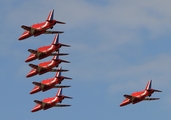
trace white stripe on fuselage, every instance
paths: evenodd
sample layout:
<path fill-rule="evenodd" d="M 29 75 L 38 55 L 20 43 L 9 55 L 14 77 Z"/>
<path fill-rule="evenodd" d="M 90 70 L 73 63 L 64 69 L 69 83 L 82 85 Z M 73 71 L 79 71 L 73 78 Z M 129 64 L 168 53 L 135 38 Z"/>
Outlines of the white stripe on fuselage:
<path fill-rule="evenodd" d="M 51 83 L 55 82 L 57 78 L 55 78 L 49 83 Z"/>
<path fill-rule="evenodd" d="M 53 59 L 49 65 L 48 63 L 48 67 L 52 65 L 55 61 Z"/>
<path fill-rule="evenodd" d="M 56 97 L 51 101 L 50 101 L 46 103 L 51 103 L 56 101 L 57 99 L 57 97 Z"/>
<path fill-rule="evenodd" d="M 42 26 L 41 26 L 38 28 L 36 29 L 41 29 L 47 26 L 48 22 L 44 22 L 46 23 Z"/>
<path fill-rule="evenodd" d="M 51 45 L 51 47 L 47 49 L 49 51 L 53 49 L 54 45 Z"/>
<path fill-rule="evenodd" d="M 134 97 L 141 97 L 145 95 L 146 95 L 147 91 L 145 90 L 143 93 L 137 96 Z"/>

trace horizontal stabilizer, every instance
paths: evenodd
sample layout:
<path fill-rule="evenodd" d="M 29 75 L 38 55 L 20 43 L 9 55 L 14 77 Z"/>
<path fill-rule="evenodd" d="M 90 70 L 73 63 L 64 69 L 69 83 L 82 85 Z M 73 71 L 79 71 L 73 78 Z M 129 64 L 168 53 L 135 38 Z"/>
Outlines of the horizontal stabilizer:
<path fill-rule="evenodd" d="M 72 86 L 54 86 L 54 88 L 65 88 L 70 87 Z"/>
<path fill-rule="evenodd" d="M 60 56 L 69 55 L 69 53 L 51 53 L 51 56 L 56 56 L 56 55 Z"/>
<path fill-rule="evenodd" d="M 150 90 L 146 90 L 149 91 L 159 92 L 163 92 L 160 90 L 152 89 L 148 89 Z"/>
<path fill-rule="evenodd" d="M 155 93 L 156 92 L 161 92 L 163 91 L 153 89 Z"/>
<path fill-rule="evenodd" d="M 29 52 L 35 54 L 37 53 L 37 50 L 29 49 L 28 50 Z"/>
<path fill-rule="evenodd" d="M 39 68 L 38 67 L 38 66 L 33 64 L 29 64 L 29 66 L 35 69 Z"/>
<path fill-rule="evenodd" d="M 47 31 L 42 34 L 58 34 L 56 33 L 60 34 L 65 32 L 63 31 Z"/>
<path fill-rule="evenodd" d="M 64 98 L 73 99 L 73 98 L 68 96 L 64 96 Z"/>
<path fill-rule="evenodd" d="M 62 104 L 57 104 L 53 107 L 68 107 L 72 105 Z"/>
<path fill-rule="evenodd" d="M 61 62 L 67 63 L 71 63 L 69 61 L 61 60 Z"/>
<path fill-rule="evenodd" d="M 66 72 L 70 70 L 59 69 L 61 70 L 56 69 L 52 69 L 51 72 Z"/>
<path fill-rule="evenodd" d="M 159 100 L 161 98 L 146 98 L 143 100 Z"/>
<path fill-rule="evenodd" d="M 73 78 L 65 77 L 63 78 L 66 79 L 71 80 Z"/>
<path fill-rule="evenodd" d="M 59 45 L 66 47 L 72 47 L 70 45 L 62 44 Z"/>
<path fill-rule="evenodd" d="M 65 22 L 57 21 L 56 22 L 56 23 L 61 24 L 67 24 Z"/>

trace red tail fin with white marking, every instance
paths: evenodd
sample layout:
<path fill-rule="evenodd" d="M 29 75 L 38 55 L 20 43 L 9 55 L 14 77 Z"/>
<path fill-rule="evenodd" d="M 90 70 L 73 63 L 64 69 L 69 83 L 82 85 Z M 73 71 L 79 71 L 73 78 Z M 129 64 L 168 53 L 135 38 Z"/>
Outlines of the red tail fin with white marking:
<path fill-rule="evenodd" d="M 52 45 L 57 45 L 59 42 L 59 34 L 56 34 L 52 43 Z"/>
<path fill-rule="evenodd" d="M 46 21 L 52 21 L 53 20 L 54 10 L 50 11 L 50 12 Z"/>
<path fill-rule="evenodd" d="M 152 87 L 152 80 L 151 80 L 149 81 L 148 82 L 146 86 L 145 90 L 151 90 L 155 92 L 162 92 L 162 91 L 154 89 L 152 89 L 151 85 Z"/>
<path fill-rule="evenodd" d="M 61 76 L 61 72 L 62 68 L 63 67 L 58 68 L 59 72 L 58 70 L 55 76 L 56 77 L 60 77 Z"/>
<path fill-rule="evenodd" d="M 150 90 L 151 88 L 152 80 L 149 80 L 146 86 L 145 90 Z"/>
<path fill-rule="evenodd" d="M 62 88 L 59 88 L 57 94 L 56 95 L 57 97 L 62 96 Z"/>

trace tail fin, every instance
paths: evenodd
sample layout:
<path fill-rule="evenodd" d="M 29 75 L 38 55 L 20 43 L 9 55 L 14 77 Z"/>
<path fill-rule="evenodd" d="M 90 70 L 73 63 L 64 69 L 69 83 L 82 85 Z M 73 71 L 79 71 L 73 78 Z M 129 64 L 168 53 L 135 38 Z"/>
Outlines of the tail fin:
<path fill-rule="evenodd" d="M 149 80 L 146 86 L 145 90 L 150 90 L 151 89 L 152 81 L 153 80 Z"/>
<path fill-rule="evenodd" d="M 50 11 L 50 12 L 46 21 L 52 21 L 53 20 L 54 10 Z"/>
<path fill-rule="evenodd" d="M 57 94 L 55 95 L 59 97 L 60 96 L 62 96 L 62 88 L 59 88 Z"/>
<path fill-rule="evenodd" d="M 57 35 L 55 36 L 53 41 L 52 44 L 53 45 L 55 45 L 59 43 L 59 34 L 55 34 Z"/>
<path fill-rule="evenodd" d="M 62 68 L 63 67 L 58 68 L 59 72 L 58 70 L 55 76 L 56 77 L 62 76 L 61 75 L 61 71 L 59 71 L 63 69 Z"/>

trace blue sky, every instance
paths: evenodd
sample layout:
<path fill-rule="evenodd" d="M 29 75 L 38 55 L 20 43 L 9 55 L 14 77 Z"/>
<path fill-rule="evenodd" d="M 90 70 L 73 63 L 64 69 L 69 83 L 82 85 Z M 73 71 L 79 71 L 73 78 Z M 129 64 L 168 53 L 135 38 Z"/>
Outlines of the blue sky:
<path fill-rule="evenodd" d="M 23 119 L 34 120 L 40 119 L 44 120 L 49 119 L 59 119 L 66 120 L 70 119 L 77 120 L 85 120 L 89 119 L 93 120 L 116 119 L 121 120 L 137 118 L 140 120 L 149 119 L 154 119 L 158 120 L 171 118 L 170 114 L 171 96 L 170 92 L 171 78 L 171 27 L 171 13 L 170 6 L 171 2 L 167 0 L 142 0 L 144 1 L 131 0 L 127 1 L 123 0 L 59 0 L 41 0 L 36 1 L 32 0 L 27 1 L 17 0 L 3 0 L 0 5 L 1 15 L 0 49 L 1 59 L 0 94 L 1 96 L 0 119 L 4 120 L 19 120 Z M 25 61 L 29 54 L 28 49 L 35 49 L 44 45 L 49 45 L 52 41 L 55 35 L 44 35 L 29 38 L 23 41 L 18 41 L 18 38 L 22 33 L 21 25 L 29 25 L 46 20 L 47 16 L 53 8 L 55 11 L 54 18 L 67 23 L 64 25 L 56 25 L 53 30 L 63 30 L 66 32 L 60 35 L 60 42 L 70 44 L 71 48 L 61 48 L 60 52 L 69 52 L 70 56 L 63 56 L 60 58 L 70 61 L 70 64 L 62 63 L 61 66 L 65 69 L 69 69 L 69 72 L 61 74 L 74 79 L 71 81 L 64 80 L 62 85 L 71 85 L 72 87 L 63 90 L 63 94 L 74 98 L 72 100 L 64 99 L 63 104 L 70 104 L 73 106 L 66 108 L 54 108 L 44 111 L 33 113 L 29 112 L 35 106 L 34 99 L 41 100 L 45 98 L 54 96 L 58 89 L 53 89 L 47 92 L 30 95 L 29 93 L 33 87 L 32 82 L 35 81 L 39 82 L 44 79 L 53 77 L 56 73 L 49 73 L 39 76 L 35 76 L 31 78 L 24 77 L 31 69 Z M 143 90 L 150 79 L 154 80 L 153 81 L 152 87 L 164 91 L 161 93 L 154 93 L 151 97 L 160 97 L 160 101 L 145 101 L 134 105 L 130 105 L 120 108 L 119 105 L 124 99 L 123 94 L 130 94 L 135 91 Z M 50 57 L 40 61 L 37 60 L 30 63 L 37 64 L 41 62 L 50 60 Z"/>

